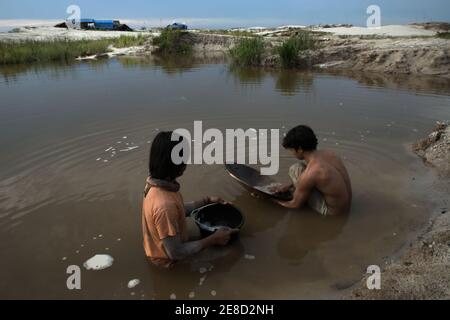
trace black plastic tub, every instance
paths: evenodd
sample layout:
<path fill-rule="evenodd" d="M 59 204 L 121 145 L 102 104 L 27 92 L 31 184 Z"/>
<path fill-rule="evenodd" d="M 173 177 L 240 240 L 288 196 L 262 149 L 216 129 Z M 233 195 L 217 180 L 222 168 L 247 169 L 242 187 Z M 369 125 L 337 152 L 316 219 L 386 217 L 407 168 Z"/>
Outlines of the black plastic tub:
<path fill-rule="evenodd" d="M 230 204 L 211 204 L 192 211 L 191 216 L 195 221 L 200 229 L 202 236 L 203 237 L 211 235 L 219 229 L 224 228 L 237 229 L 241 229 L 245 222 L 245 218 L 241 211 L 234 206 Z"/>

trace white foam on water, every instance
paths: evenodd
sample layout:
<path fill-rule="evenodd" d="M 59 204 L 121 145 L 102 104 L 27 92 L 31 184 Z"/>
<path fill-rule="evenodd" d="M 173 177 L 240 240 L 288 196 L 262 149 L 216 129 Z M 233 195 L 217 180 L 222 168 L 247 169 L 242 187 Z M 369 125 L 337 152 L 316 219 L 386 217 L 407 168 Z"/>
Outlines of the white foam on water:
<path fill-rule="evenodd" d="M 120 152 L 126 152 L 134 150 L 140 147 L 138 146 L 131 146 L 133 147 L 129 147 L 125 149 L 121 149 Z"/>
<path fill-rule="evenodd" d="M 62 260 L 62 261 L 66 261 L 67 259 L 67 257 L 63 257 Z"/>
<path fill-rule="evenodd" d="M 172 300 L 176 300 L 177 299 L 175 294 L 174 293 L 170 295 L 170 299 Z"/>
<path fill-rule="evenodd" d="M 105 152 L 109 152 L 109 151 L 113 150 L 113 147 L 109 147 L 109 148 L 105 150 Z"/>
<path fill-rule="evenodd" d="M 134 279 L 129 281 L 127 287 L 128 285 L 129 290 L 130 289 L 134 288 L 140 284 L 140 280 L 138 279 Z"/>
<path fill-rule="evenodd" d="M 195 292 L 190 292 L 189 295 L 190 300 L 191 299 L 195 298 Z"/>
<path fill-rule="evenodd" d="M 215 297 L 217 294 L 218 293 L 214 290 L 212 290 L 211 293 L 211 295 Z"/>
<path fill-rule="evenodd" d="M 203 274 L 207 272 L 208 271 L 207 268 L 202 267 L 202 268 L 199 269 L 200 274 Z"/>
<path fill-rule="evenodd" d="M 83 265 L 85 269 L 97 271 L 106 269 L 112 266 L 113 262 L 114 262 L 114 258 L 108 255 L 96 255 L 86 261 Z"/>

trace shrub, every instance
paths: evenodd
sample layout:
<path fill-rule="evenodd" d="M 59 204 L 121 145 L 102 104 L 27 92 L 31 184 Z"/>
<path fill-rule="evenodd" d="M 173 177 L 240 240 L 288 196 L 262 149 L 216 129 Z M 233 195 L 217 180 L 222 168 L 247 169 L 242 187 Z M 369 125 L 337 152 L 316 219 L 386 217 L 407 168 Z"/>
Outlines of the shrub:
<path fill-rule="evenodd" d="M 242 38 L 239 42 L 234 48 L 230 49 L 230 55 L 234 64 L 238 65 L 247 66 L 255 66 L 260 65 L 265 49 L 265 45 L 263 39 L 260 37 L 253 37 L 251 38 Z"/>

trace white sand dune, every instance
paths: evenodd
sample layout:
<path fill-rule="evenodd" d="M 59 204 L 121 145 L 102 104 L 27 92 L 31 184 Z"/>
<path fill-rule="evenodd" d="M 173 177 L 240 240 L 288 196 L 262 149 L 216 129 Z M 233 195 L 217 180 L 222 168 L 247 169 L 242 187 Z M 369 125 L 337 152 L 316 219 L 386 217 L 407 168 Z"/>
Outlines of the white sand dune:
<path fill-rule="evenodd" d="M 117 38 L 122 35 L 137 36 L 143 33 L 139 32 L 111 31 L 78 30 L 52 27 L 39 27 L 35 28 L 31 27 L 19 28 L 19 32 L 7 33 L 0 33 L 0 41 L 6 41 L 10 40 L 15 41 L 33 40 L 38 41 L 48 41 L 68 39 L 69 40 L 96 40 L 108 38 Z"/>
<path fill-rule="evenodd" d="M 313 29 L 316 31 L 332 33 L 336 35 L 351 36 L 363 36 L 374 35 L 396 37 L 424 36 L 432 36 L 436 35 L 436 31 L 427 30 L 417 27 L 409 25 L 390 25 L 386 26 L 382 26 L 378 28 L 356 27 L 347 27 L 325 28 L 321 28 Z"/>

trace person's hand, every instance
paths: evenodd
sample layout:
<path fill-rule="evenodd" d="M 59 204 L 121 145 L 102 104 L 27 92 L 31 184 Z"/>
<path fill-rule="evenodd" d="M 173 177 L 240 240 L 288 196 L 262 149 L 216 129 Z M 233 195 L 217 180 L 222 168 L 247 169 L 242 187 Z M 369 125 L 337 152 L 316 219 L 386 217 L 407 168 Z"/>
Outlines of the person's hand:
<path fill-rule="evenodd" d="M 240 232 L 240 230 L 238 229 L 229 229 L 224 228 L 217 230 L 211 237 L 213 240 L 214 245 L 221 246 L 226 246 L 229 242 L 231 238 L 231 236 Z"/>
<path fill-rule="evenodd" d="M 228 202 L 219 197 L 213 196 L 209 196 L 207 199 L 208 204 L 213 204 L 217 203 L 222 204 L 228 204 Z"/>
<path fill-rule="evenodd" d="M 292 186 L 292 184 L 280 184 L 282 185 L 272 187 L 268 190 L 271 190 L 269 191 L 275 194 L 281 193 L 285 193 L 289 191 Z"/>

